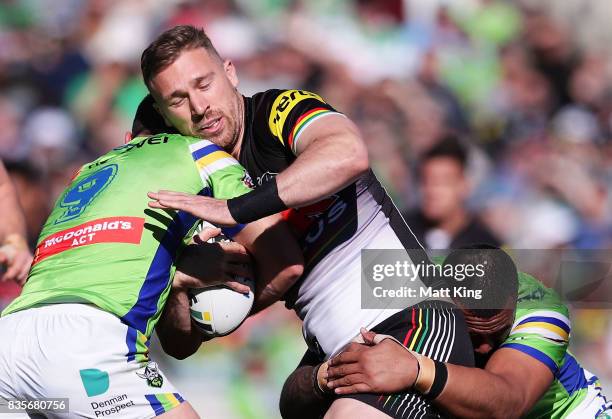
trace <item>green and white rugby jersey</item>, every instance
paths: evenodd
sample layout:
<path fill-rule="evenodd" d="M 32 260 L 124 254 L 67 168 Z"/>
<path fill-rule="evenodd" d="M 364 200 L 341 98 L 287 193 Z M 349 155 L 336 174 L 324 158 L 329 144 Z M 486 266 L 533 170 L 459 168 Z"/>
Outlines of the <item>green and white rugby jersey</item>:
<path fill-rule="evenodd" d="M 56 203 L 40 235 L 32 268 L 22 294 L 4 310 L 3 315 L 43 304 L 64 303 L 90 303 L 117 316 L 126 324 L 148 338 L 152 332 L 166 301 L 174 271 L 173 263 L 199 221 L 191 215 L 180 211 L 154 210 L 148 207 L 147 192 L 164 189 L 228 199 L 249 192 L 250 179 L 242 166 L 221 148 L 206 140 L 176 135 L 161 134 L 156 136 L 135 138 L 130 142 L 83 166 Z M 244 226 L 237 226 L 224 232 L 231 237 Z"/>
<path fill-rule="evenodd" d="M 509 336 L 501 347 L 518 350 L 540 361 L 550 369 L 554 377 L 550 387 L 526 417 L 562 418 L 574 413 L 582 411 L 582 405 L 591 403 L 590 398 L 596 397 L 599 392 L 588 387 L 598 387 L 598 379 L 583 369 L 568 350 L 570 331 L 569 311 L 556 293 L 528 274 L 519 273 L 519 292 L 514 324 Z"/>

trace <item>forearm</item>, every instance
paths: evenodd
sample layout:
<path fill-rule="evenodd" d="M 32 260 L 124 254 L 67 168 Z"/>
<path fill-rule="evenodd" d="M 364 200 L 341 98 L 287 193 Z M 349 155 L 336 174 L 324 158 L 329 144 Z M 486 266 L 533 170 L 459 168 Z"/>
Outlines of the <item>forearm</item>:
<path fill-rule="evenodd" d="M 169 191 L 149 192 L 149 207 L 160 209 L 176 209 L 186 211 L 199 218 L 220 226 L 234 226 L 238 224 L 246 224 L 281 212 L 290 207 L 297 208 L 320 201 L 341 190 L 352 183 L 369 170 L 368 152 L 355 124 L 343 116 L 333 115 L 314 122 L 300 138 L 300 142 L 296 147 L 297 159 L 271 181 L 266 182 L 253 191 L 227 200 Z"/>
<path fill-rule="evenodd" d="M 523 413 L 523 405 L 520 399 L 520 394 L 502 377 L 482 369 L 464 367 L 451 364 L 447 364 L 448 374 L 448 379 L 443 391 L 434 401 L 435 405 L 456 417 L 471 418 L 499 418 L 520 417 Z"/>
<path fill-rule="evenodd" d="M 278 215 L 274 215 L 250 224 L 245 230 L 235 237 L 238 240 L 242 241 L 253 257 L 256 276 L 255 303 L 252 310 L 252 314 L 262 310 L 280 299 L 293 285 L 303 273 L 303 259 L 301 250 L 292 235 L 286 222 Z"/>
<path fill-rule="evenodd" d="M 197 351 L 203 340 L 203 336 L 192 323 L 189 311 L 189 300 L 186 289 L 172 288 L 168 297 L 165 308 L 156 327 L 157 334 L 160 340 L 163 350 L 168 354 L 177 359 L 184 359 L 190 356 Z"/>
<path fill-rule="evenodd" d="M 313 374 L 314 370 L 317 366 L 299 366 L 286 380 L 281 393 L 280 402 L 280 412 L 282 417 L 286 419 L 310 419 L 322 416 L 329 407 L 333 398 L 324 396 L 314 390 Z"/>
<path fill-rule="evenodd" d="M 276 273 L 270 271 L 270 265 L 257 266 L 257 286 L 255 294 L 255 302 L 251 314 L 254 314 L 266 308 L 281 299 L 284 294 L 289 290 L 301 275 L 303 271 L 303 265 L 296 263 L 282 268 Z"/>
<path fill-rule="evenodd" d="M 275 303 L 281 299 L 285 292 L 287 292 L 295 282 L 294 276 L 290 274 L 283 278 L 282 276 L 276 279 L 273 284 L 269 284 L 261 289 L 256 289 L 255 300 L 250 315 L 254 315 Z"/>
<path fill-rule="evenodd" d="M 281 199 L 287 207 L 299 207 L 313 203 L 341 190 L 353 182 L 369 168 L 367 151 L 356 130 L 357 129 L 327 136 L 323 138 L 314 140 L 301 152 L 296 160 L 286 169 L 277 176 L 278 193 Z"/>
<path fill-rule="evenodd" d="M 0 212 L 3 216 L 3 221 L 0 225 L 0 243 L 3 243 L 9 237 L 20 236 L 26 243 L 26 226 L 25 221 L 21 207 L 19 203 L 16 191 L 3 165 L 0 162 L 0 195 L 2 198 L 0 201 Z"/>

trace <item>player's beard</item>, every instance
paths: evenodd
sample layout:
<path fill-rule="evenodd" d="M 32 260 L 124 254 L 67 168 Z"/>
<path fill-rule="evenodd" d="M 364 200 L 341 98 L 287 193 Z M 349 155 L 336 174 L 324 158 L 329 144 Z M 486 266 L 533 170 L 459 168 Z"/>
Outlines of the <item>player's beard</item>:
<path fill-rule="evenodd" d="M 206 121 L 213 121 L 219 119 L 220 123 L 222 126 L 220 132 L 209 133 L 201 128 L 201 122 L 193 127 L 192 130 L 195 136 L 206 139 L 224 148 L 225 144 L 230 136 L 232 130 L 233 120 L 220 110 L 216 112 L 207 114 Z"/>
<path fill-rule="evenodd" d="M 228 113 L 220 111 L 214 113 L 214 116 L 210 116 L 208 120 L 213 120 L 221 116 L 223 125 L 222 131 L 214 135 L 208 135 L 203 132 L 198 135 L 199 137 L 207 139 L 226 150 L 227 152 L 231 152 L 236 144 L 239 140 L 240 132 L 240 124 L 245 122 L 243 120 L 244 117 L 242 103 L 243 99 L 241 95 L 238 94 L 237 100 Z"/>

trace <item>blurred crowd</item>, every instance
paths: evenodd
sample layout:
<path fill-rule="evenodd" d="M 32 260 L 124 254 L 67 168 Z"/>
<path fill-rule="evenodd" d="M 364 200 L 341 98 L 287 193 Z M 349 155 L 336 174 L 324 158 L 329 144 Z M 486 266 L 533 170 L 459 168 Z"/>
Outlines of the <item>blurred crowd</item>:
<path fill-rule="evenodd" d="M 172 0 L 6 0 L 0 3 L 0 155 L 17 187 L 26 216 L 30 243 L 32 247 L 52 204 L 79 166 L 123 142 L 138 104 L 147 91 L 140 78 L 140 53 L 160 31 L 180 23 L 204 27 L 222 56 L 233 60 L 238 70 L 241 91 L 246 95 L 270 88 L 299 88 L 313 91 L 358 123 L 369 148 L 372 167 L 428 247 L 449 247 L 461 242 L 462 235 L 521 249 L 609 249 L 612 245 L 612 33 L 605 16 L 612 16 L 612 3 L 593 0 L 454 0 Z M 612 326 L 599 312 L 579 312 L 578 318 L 598 329 L 585 328 L 584 359 L 594 358 L 593 370 L 612 377 L 612 354 L 608 349 Z M 262 344 L 273 336 L 267 327 L 252 327 L 241 334 L 263 359 L 272 351 Z M 240 364 L 257 376 L 260 363 L 271 362 L 249 354 Z M 301 354 L 277 352 L 291 370 Z M 244 410 L 232 414 L 241 417 L 270 417 Z M 252 399 L 270 407 L 256 392 Z M 280 386 L 283 377 L 273 379 L 272 386 Z M 0 296 L 12 294 L 3 286 Z M 260 344 L 252 344 L 253 336 L 259 336 Z"/>

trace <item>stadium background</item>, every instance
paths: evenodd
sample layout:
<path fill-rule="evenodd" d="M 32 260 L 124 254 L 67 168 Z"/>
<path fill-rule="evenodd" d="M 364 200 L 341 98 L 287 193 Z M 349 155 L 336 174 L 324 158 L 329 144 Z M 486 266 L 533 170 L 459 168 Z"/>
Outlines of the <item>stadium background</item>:
<path fill-rule="evenodd" d="M 612 3 L 598 0 L 531 1 L 446 0 L 234 0 L 168 1 L 156 0 L 7 0 L 0 2 L 0 156 L 6 163 L 26 213 L 30 242 L 33 246 L 51 205 L 80 164 L 121 144 L 137 105 L 146 92 L 139 73 L 139 55 L 154 36 L 169 26 L 186 23 L 204 27 L 222 55 L 235 61 L 239 74 L 244 95 L 269 88 L 301 88 L 315 91 L 358 123 L 368 144 L 373 167 L 401 209 L 419 206 L 414 169 L 423 153 L 450 131 L 460 134 L 469 147 L 468 173 L 475 188 L 467 204 L 508 247 L 524 249 L 610 249 L 612 242 L 612 52 Z M 278 305 L 248 321 L 237 333 L 206 345 L 194 357 L 178 362 L 156 354 L 163 368 L 199 412 L 208 417 L 269 418 L 278 416 L 277 403 L 282 382 L 297 363 L 304 349 L 299 324 L 293 313 Z M 582 364 L 602 377 L 612 395 L 612 321 L 604 305 L 572 307 L 573 334 L 571 347 Z M 0 306 L 5 305 L 20 291 L 12 284 L 0 284 Z"/>

